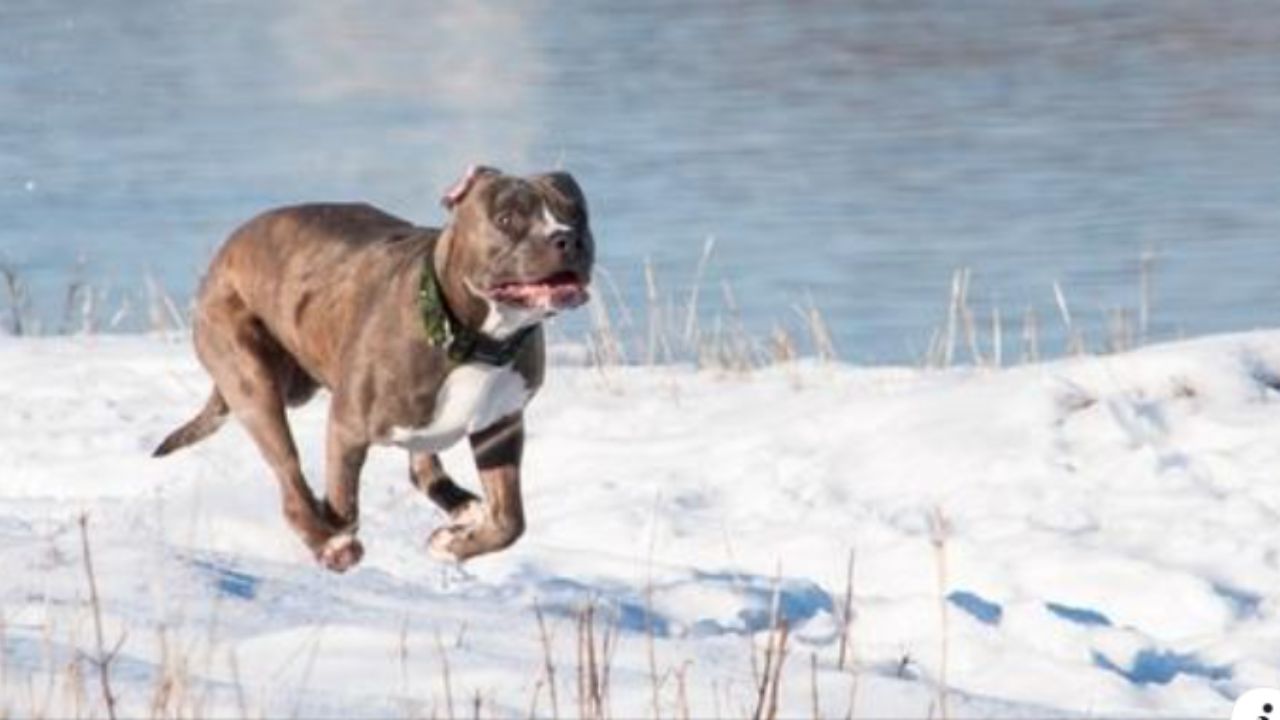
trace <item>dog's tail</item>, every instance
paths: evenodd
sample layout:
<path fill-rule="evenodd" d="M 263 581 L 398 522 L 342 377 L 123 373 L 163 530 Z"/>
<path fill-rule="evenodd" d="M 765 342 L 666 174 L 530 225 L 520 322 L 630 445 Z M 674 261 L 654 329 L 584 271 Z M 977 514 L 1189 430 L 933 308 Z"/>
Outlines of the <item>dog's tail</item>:
<path fill-rule="evenodd" d="M 215 387 L 203 409 L 192 419 L 168 435 L 160 445 L 153 452 L 152 457 L 162 457 L 176 450 L 202 440 L 212 434 L 222 425 L 229 413 L 229 408 L 219 391 Z"/>

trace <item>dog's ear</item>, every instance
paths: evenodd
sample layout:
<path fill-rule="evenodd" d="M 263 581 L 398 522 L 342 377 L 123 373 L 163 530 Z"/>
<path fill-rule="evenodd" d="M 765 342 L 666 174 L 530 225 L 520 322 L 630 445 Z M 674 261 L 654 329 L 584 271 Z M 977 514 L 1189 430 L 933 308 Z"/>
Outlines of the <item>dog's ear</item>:
<path fill-rule="evenodd" d="M 441 203 L 445 209 L 452 210 L 461 202 L 470 191 L 478 179 L 482 177 L 502 174 L 499 169 L 481 165 L 470 165 L 460 180 L 447 190 L 441 199 Z"/>
<path fill-rule="evenodd" d="M 581 188 L 570 173 L 562 171 L 556 171 L 535 176 L 533 180 L 549 185 L 569 203 L 574 206 L 585 216 L 587 211 L 586 200 Z"/>

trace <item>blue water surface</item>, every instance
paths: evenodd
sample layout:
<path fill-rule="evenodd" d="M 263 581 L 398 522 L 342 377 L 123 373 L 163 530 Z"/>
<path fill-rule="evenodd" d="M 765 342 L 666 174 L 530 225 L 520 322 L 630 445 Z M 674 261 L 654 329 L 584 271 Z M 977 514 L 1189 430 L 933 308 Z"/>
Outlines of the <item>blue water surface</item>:
<path fill-rule="evenodd" d="M 1280 14 L 1268 3 L 1184 0 L 823 2 L 680 3 L 393 1 L 7 0 L 0 10 L 0 257 L 21 272 L 47 329 L 59 329 L 67 286 L 81 276 L 108 294 L 105 314 L 152 274 L 180 300 L 190 296 L 212 251 L 235 225 L 265 207 L 304 200 L 365 199 L 427 225 L 442 220 L 436 198 L 468 163 L 482 161 L 520 172 L 564 165 L 576 174 L 590 197 L 602 262 L 637 313 L 644 304 L 644 261 L 651 258 L 663 294 L 684 305 L 707 237 L 717 240 L 699 303 L 708 325 L 723 308 L 726 284 L 753 332 L 797 320 L 792 305 L 812 300 L 825 314 L 843 356 L 859 362 L 917 360 L 944 317 L 952 269 L 973 267 L 972 299 L 984 328 L 998 305 L 1012 347 L 1025 309 L 1036 308 L 1047 352 L 1064 345 L 1051 287 L 1059 281 L 1076 321 L 1099 345 L 1107 313 L 1124 307 L 1138 323 L 1140 255 L 1154 251 L 1148 335 L 1156 338 L 1273 325 L 1280 317 Z"/>

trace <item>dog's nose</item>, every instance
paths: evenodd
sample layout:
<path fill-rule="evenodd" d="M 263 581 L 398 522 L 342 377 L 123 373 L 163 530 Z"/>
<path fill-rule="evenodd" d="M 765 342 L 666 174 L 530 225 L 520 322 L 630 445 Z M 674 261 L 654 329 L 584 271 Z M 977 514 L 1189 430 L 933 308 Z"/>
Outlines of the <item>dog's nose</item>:
<path fill-rule="evenodd" d="M 573 255 L 581 252 L 583 248 L 583 242 L 580 235 L 572 231 L 562 231 L 553 232 L 548 238 L 553 247 L 565 255 Z"/>

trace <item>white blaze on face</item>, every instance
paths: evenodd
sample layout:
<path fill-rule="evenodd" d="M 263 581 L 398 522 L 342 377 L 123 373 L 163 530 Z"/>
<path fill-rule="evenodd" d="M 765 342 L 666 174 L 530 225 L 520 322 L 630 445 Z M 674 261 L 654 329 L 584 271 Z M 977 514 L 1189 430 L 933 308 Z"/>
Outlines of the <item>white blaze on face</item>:
<path fill-rule="evenodd" d="M 543 223 L 546 228 L 546 235 L 549 236 L 559 231 L 568 231 L 572 229 L 569 225 L 563 223 L 553 215 L 548 206 L 544 202 L 543 209 Z"/>
<path fill-rule="evenodd" d="M 426 426 L 413 428 L 393 427 L 388 438 L 391 443 L 417 451 L 438 452 L 452 445 L 464 437 L 484 429 L 523 408 L 529 397 L 528 387 L 523 376 L 510 367 L 500 367 L 467 362 L 451 371 L 437 394 L 435 409 L 431 420 Z"/>
<path fill-rule="evenodd" d="M 1246 692 L 1237 699 L 1230 720 L 1280 720 L 1280 690 L 1269 688 L 1258 688 Z"/>

